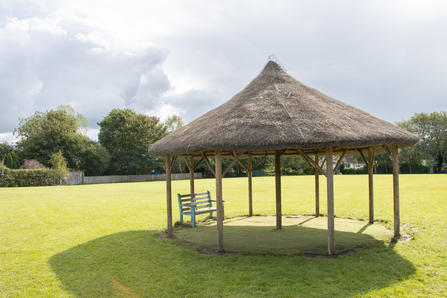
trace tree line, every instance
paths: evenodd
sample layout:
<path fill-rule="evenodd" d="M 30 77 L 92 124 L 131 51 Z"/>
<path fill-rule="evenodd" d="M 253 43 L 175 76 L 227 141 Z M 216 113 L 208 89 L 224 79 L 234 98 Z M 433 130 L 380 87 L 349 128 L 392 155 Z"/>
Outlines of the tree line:
<path fill-rule="evenodd" d="M 14 146 L 5 142 L 0 143 L 0 159 L 7 168 L 15 169 L 20 167 L 26 168 L 29 160 L 35 161 L 46 167 L 52 166 L 51 161 L 52 155 L 60 152 L 66 161 L 69 169 L 76 171 L 83 171 L 86 176 L 96 176 L 105 174 L 126 175 L 150 173 L 154 170 L 163 170 L 164 164 L 163 160 L 157 157 L 151 156 L 147 153 L 149 145 L 165 136 L 175 128 L 183 125 L 182 119 L 175 115 L 170 116 L 164 123 L 158 117 L 139 114 L 130 109 L 114 109 L 99 123 L 100 129 L 97 143 L 86 136 L 87 128 L 87 122 L 85 117 L 77 112 L 69 105 L 61 105 L 57 109 L 44 112 L 37 111 L 29 117 L 20 119 L 19 127 L 14 130 L 14 134 L 19 139 Z"/>
<path fill-rule="evenodd" d="M 26 167 L 34 161 L 48 167 L 52 166 L 51 157 L 60 152 L 70 169 L 84 172 L 86 176 L 148 174 L 154 171 L 165 172 L 164 158 L 148 155 L 147 150 L 150 145 L 184 124 L 178 115 L 173 115 L 163 122 L 157 117 L 140 114 L 130 109 L 114 109 L 99 123 L 98 143 L 85 136 L 87 129 L 87 119 L 68 105 L 61 105 L 57 109 L 44 112 L 36 112 L 29 117 L 20 119 L 19 127 L 13 131 L 19 139 L 15 146 L 4 142 L 0 143 L 0 159 L 7 168 Z M 444 172 L 443 165 L 447 160 L 447 112 L 434 112 L 432 113 L 417 113 L 408 120 L 397 121 L 396 125 L 419 136 L 420 140 L 415 146 L 399 149 L 399 160 L 402 173 Z M 312 174 L 314 170 L 300 157 L 281 157 L 281 168 L 284 175 Z M 392 173 L 392 164 L 386 154 L 375 154 L 375 173 Z M 273 173 L 274 165 L 273 156 L 263 160 L 258 168 L 259 174 Z M 181 173 L 188 172 L 186 164 L 181 158 L 174 164 L 173 172 Z M 237 162 L 228 176 L 246 176 L 244 168 Z M 354 170 L 344 168 L 343 163 L 340 169 L 342 173 L 366 173 L 366 168 Z M 211 172 L 203 162 L 196 170 L 211 178 Z M 231 159 L 223 159 L 223 168 L 231 164 Z M 262 157 L 253 157 L 253 164 L 260 162 Z M 353 156 L 359 162 L 363 161 L 360 156 Z M 241 158 L 241 163 L 247 165 L 246 158 Z"/>

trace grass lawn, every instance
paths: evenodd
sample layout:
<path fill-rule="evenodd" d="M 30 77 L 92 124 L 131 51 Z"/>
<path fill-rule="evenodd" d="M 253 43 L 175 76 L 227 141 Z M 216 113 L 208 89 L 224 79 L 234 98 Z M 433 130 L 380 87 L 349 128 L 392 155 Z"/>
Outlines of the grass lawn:
<path fill-rule="evenodd" d="M 158 234 L 166 228 L 165 182 L 158 182 L 0 189 L 0 297 L 250 297 L 387 297 L 447 296 L 447 175 L 400 175 L 401 221 L 403 232 L 413 235 L 415 240 L 399 243 L 376 243 L 358 249 L 356 253 L 334 259 L 281 255 L 218 256 L 205 254 L 179 242 L 158 238 Z M 367 219 L 368 213 L 367 175 L 335 176 L 335 213 L 337 217 Z M 283 177 L 283 214 L 314 214 L 313 176 Z M 223 182 L 226 217 L 234 217 L 247 214 L 247 178 L 227 178 Z M 375 217 L 390 229 L 393 221 L 391 175 L 375 175 Z M 255 177 L 254 182 L 254 214 L 275 215 L 274 177 Z M 196 180 L 196 191 L 209 190 L 215 195 L 215 181 L 211 179 Z M 173 194 L 189 192 L 189 181 L 173 181 Z M 321 177 L 321 213 L 325 213 L 325 178 Z M 178 205 L 173 195 L 173 208 L 174 222 L 178 220 Z"/>

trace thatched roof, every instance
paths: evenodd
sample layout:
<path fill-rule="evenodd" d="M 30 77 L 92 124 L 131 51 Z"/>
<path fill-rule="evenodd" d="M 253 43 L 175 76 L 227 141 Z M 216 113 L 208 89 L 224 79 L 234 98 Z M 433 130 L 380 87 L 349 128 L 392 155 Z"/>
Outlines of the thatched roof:
<path fill-rule="evenodd" d="M 356 148 L 379 147 L 386 144 L 396 144 L 400 147 L 407 147 L 415 144 L 419 140 L 416 136 L 390 123 L 375 117 L 354 107 L 334 99 L 300 82 L 288 74 L 275 62 L 269 61 L 262 72 L 245 88 L 228 101 L 179 129 L 155 143 L 149 148 L 149 153 L 156 155 L 179 154 L 217 150 L 243 152 L 255 152 L 290 149 L 320 149 L 324 151 L 326 147 L 345 148 Z"/>

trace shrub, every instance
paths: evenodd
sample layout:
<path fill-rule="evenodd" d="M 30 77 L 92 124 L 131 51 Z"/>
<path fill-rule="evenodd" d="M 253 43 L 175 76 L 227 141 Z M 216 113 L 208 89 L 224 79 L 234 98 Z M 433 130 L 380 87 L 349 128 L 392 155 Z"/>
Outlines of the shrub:
<path fill-rule="evenodd" d="M 30 170 L 22 169 L 14 170 L 10 169 L 0 164 L 0 187 L 16 187 L 39 186 L 44 186 L 59 185 L 60 181 L 59 177 L 55 174 L 54 170 L 48 169 L 34 169 Z"/>
<path fill-rule="evenodd" d="M 355 169 L 351 168 L 345 168 L 342 170 L 339 171 L 343 174 L 367 174 L 368 172 L 368 168 L 367 166 L 363 166 L 365 167 Z"/>
<path fill-rule="evenodd" d="M 58 178 L 61 183 L 65 178 L 69 170 L 67 167 L 67 162 L 65 158 L 63 156 L 61 151 L 57 153 L 52 154 L 49 162 L 52 164 L 53 175 L 57 178 Z"/>

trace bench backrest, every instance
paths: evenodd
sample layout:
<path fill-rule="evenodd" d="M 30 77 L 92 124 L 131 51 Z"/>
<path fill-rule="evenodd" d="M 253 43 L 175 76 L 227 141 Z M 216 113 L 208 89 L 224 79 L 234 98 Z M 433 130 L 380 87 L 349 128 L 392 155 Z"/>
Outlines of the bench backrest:
<path fill-rule="evenodd" d="M 205 208 L 212 207 L 211 197 L 209 191 L 206 192 L 182 195 L 178 194 L 179 208 L 181 208 L 181 212 L 187 212 L 191 211 L 191 207 L 180 206 L 182 205 L 180 204 L 188 204 L 195 203 L 197 204 L 195 208 L 197 209 L 201 209 Z"/>

